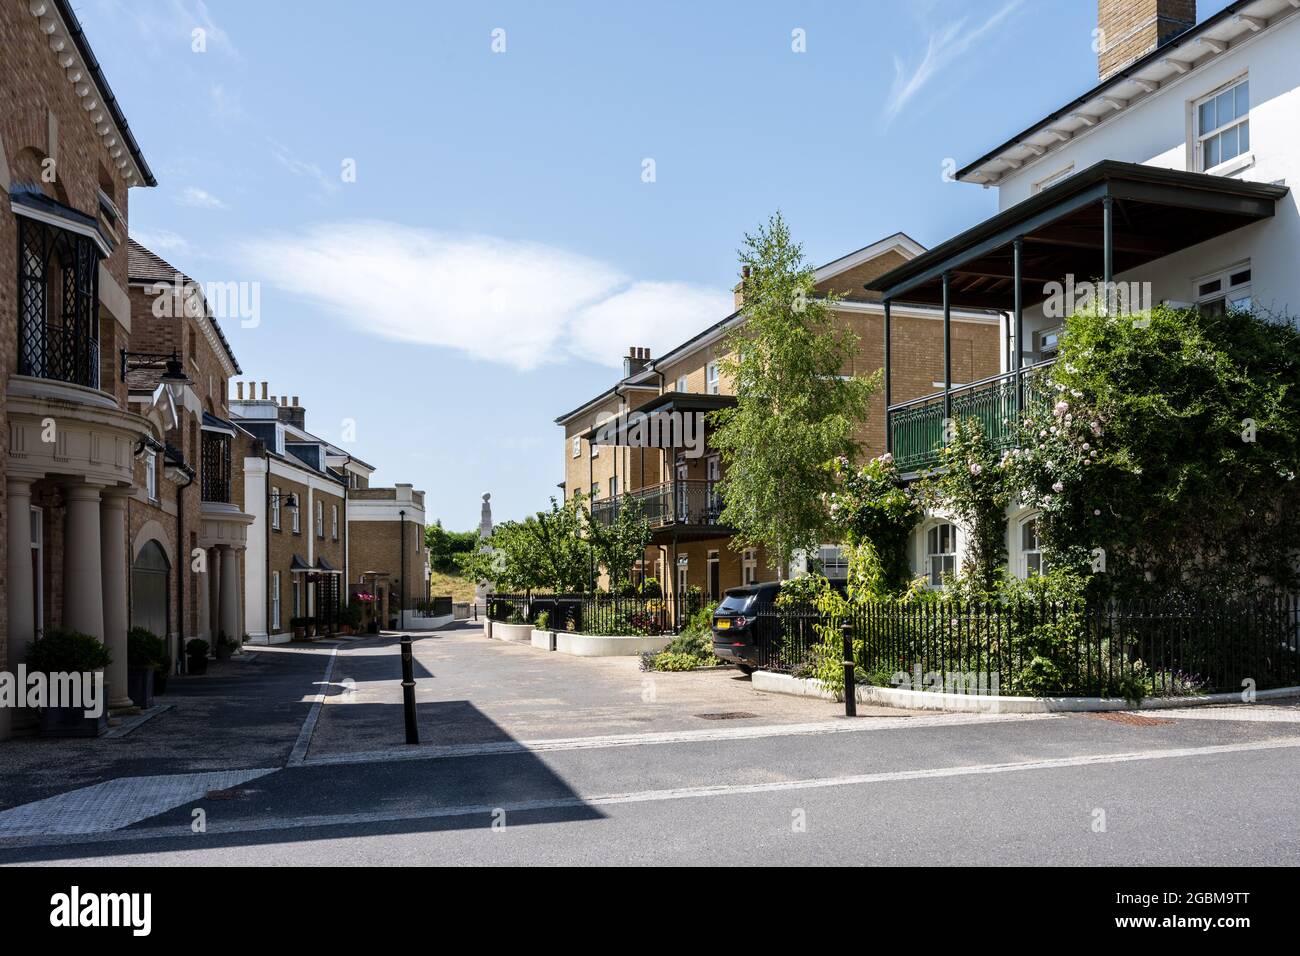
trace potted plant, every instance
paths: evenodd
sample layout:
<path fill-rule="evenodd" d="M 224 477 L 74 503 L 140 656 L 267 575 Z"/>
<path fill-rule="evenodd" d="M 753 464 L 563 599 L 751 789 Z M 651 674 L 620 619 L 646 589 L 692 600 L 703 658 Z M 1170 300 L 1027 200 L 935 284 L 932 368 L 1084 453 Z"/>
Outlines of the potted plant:
<path fill-rule="evenodd" d="M 340 612 L 340 618 L 345 634 L 353 634 L 360 628 L 363 617 L 363 607 L 361 602 L 356 600 L 350 600 Z"/>
<path fill-rule="evenodd" d="M 111 656 L 106 647 L 93 636 L 66 629 L 54 629 L 31 645 L 26 662 L 29 670 L 46 675 L 48 688 L 53 689 L 53 676 L 61 674 L 80 674 L 83 686 L 87 678 L 93 679 L 93 674 L 106 668 L 111 661 Z M 42 736 L 63 737 L 95 737 L 107 731 L 107 716 L 106 701 L 100 700 L 99 715 L 92 717 L 85 716 L 87 701 L 60 701 L 60 706 L 45 706 L 40 709 L 39 730 Z"/>
<path fill-rule="evenodd" d="M 215 656 L 217 660 L 224 660 L 229 659 L 238 648 L 237 642 L 230 638 L 223 631 L 218 634 L 215 650 Z"/>
<path fill-rule="evenodd" d="M 207 673 L 209 643 L 201 639 L 195 638 L 186 643 L 185 648 L 187 663 L 187 673 L 194 675 L 201 675 Z"/>
<path fill-rule="evenodd" d="M 142 709 L 151 708 L 162 662 L 167 658 L 165 645 L 162 639 L 143 627 L 133 627 L 128 634 L 128 693 L 133 703 Z M 165 683 L 165 674 L 161 678 Z"/>

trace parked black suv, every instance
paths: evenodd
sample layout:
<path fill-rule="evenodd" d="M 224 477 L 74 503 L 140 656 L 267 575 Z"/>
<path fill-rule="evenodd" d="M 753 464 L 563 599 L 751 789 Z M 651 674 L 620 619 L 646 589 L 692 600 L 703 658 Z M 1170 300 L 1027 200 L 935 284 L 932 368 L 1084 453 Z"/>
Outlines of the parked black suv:
<path fill-rule="evenodd" d="M 752 673 L 756 666 L 757 654 L 754 631 L 754 610 L 759 607 L 772 605 L 780 589 L 778 581 L 728 589 L 714 614 L 712 630 L 712 646 L 714 654 L 723 660 L 735 663 L 744 674 Z"/>

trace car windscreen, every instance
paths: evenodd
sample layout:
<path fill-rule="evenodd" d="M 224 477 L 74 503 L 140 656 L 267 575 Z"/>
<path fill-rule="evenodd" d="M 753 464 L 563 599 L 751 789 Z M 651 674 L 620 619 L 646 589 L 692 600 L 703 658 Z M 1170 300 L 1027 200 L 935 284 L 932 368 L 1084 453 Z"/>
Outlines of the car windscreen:
<path fill-rule="evenodd" d="M 738 614 L 746 612 L 754 602 L 755 596 L 752 592 L 747 594 L 727 594 L 717 608 L 717 613 L 726 614 Z"/>

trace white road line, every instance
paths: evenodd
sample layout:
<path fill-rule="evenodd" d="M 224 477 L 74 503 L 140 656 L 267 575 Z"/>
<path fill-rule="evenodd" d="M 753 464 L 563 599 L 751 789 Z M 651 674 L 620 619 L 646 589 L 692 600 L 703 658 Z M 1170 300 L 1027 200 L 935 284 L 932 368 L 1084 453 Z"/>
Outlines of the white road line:
<path fill-rule="evenodd" d="M 300 729 L 296 742 L 285 766 L 291 767 L 303 765 L 320 712 L 327 694 L 339 645 L 335 645 L 330 651 L 321 685 L 321 689 L 313 702 L 308 715 Z"/>
<path fill-rule="evenodd" d="M 453 758 L 506 754 L 531 754 L 561 751 L 685 743 L 754 739 L 771 737 L 868 732 L 970 724 L 981 724 L 1014 721 L 1062 719 L 1064 714 L 990 715 L 947 714 L 938 716 L 861 718 L 781 725 L 767 725 L 546 739 L 531 741 L 505 741 L 451 745 L 416 745 L 378 750 L 316 755 L 296 765 L 318 766 Z"/>
<path fill-rule="evenodd" d="M 485 830 L 497 811 L 510 813 L 661 802 L 665 801 L 882 784 L 906 781 L 999 774 L 1286 749 L 1300 749 L 1300 738 L 1284 738 L 1270 741 L 1044 759 L 1016 762 L 870 773 L 847 776 L 744 784 L 725 784 L 500 803 L 433 808 L 400 812 L 375 812 L 250 819 L 221 823 L 209 818 L 207 835 L 240 835 L 258 832 L 364 825 L 483 815 Z M 0 847 L 43 846 L 132 841 L 183 837 L 194 839 L 187 827 L 157 827 L 60 838 L 0 840 Z"/>

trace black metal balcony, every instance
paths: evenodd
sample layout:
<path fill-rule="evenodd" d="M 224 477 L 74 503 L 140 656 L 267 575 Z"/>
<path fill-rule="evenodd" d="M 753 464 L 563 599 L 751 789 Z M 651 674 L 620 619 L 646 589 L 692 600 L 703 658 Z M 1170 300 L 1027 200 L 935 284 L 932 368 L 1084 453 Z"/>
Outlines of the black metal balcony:
<path fill-rule="evenodd" d="M 200 470 L 201 478 L 201 499 L 206 502 L 231 503 L 231 441 L 228 435 L 204 431 L 202 438 Z"/>
<path fill-rule="evenodd" d="M 100 384 L 98 300 L 98 251 L 92 238 L 18 216 L 19 246 L 18 278 L 18 374 L 60 381 L 98 389 Z"/>
<path fill-rule="evenodd" d="M 717 488 L 719 482 L 710 480 L 680 479 L 644 487 L 621 496 L 598 500 L 591 504 L 592 520 L 609 525 L 616 517 L 622 507 L 637 507 L 653 528 L 678 527 L 723 528 L 721 517 L 723 503 Z"/>

